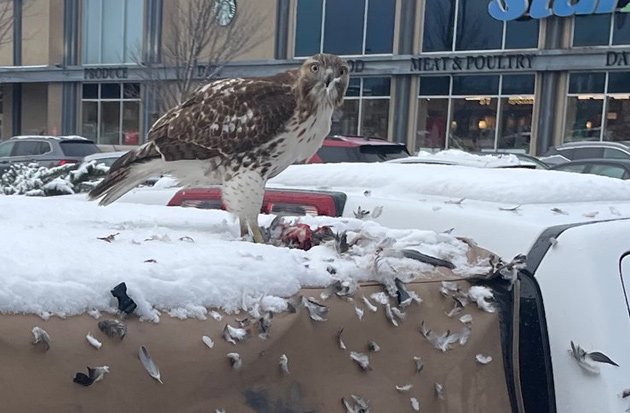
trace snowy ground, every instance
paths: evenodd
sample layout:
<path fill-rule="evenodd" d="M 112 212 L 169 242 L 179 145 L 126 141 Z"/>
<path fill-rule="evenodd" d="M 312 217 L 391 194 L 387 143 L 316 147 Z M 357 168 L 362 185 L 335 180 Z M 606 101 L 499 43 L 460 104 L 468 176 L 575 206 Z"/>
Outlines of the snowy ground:
<path fill-rule="evenodd" d="M 466 275 L 480 272 L 485 268 L 470 266 L 466 256 L 468 246 L 449 235 L 417 230 L 390 230 L 370 221 L 321 217 L 303 220 L 311 225 L 331 225 L 336 232 L 347 230 L 349 241 L 360 235 L 365 239 L 341 257 L 331 244 L 320 245 L 308 251 L 254 244 L 239 240 L 237 225 L 226 212 L 121 203 L 102 208 L 79 197 L 34 198 L 3 195 L 0 199 L 0 224 L 3 230 L 0 239 L 0 312 L 35 313 L 45 318 L 52 315 L 67 316 L 89 312 L 96 317 L 99 312 L 116 312 L 116 302 L 110 294 L 111 288 L 123 281 L 127 283 L 129 295 L 138 303 L 137 312 L 142 318 L 157 321 L 163 312 L 178 317 L 205 317 L 209 308 L 220 307 L 228 311 L 259 305 L 262 309 L 281 310 L 287 305 L 281 297 L 289 297 L 303 287 L 328 285 L 334 278 L 361 280 L 374 279 L 373 265 L 377 243 L 389 237 L 395 248 L 412 248 L 436 257 L 450 260 L 457 266 L 456 273 Z M 391 258 L 387 265 L 379 265 L 379 276 L 385 276 L 395 267 L 398 276 L 407 279 L 432 267 L 412 260 Z M 119 233 L 110 244 L 97 238 Z M 272 217 L 261 217 L 261 223 L 266 224 Z M 331 275 L 329 268 L 334 268 L 337 274 Z"/>

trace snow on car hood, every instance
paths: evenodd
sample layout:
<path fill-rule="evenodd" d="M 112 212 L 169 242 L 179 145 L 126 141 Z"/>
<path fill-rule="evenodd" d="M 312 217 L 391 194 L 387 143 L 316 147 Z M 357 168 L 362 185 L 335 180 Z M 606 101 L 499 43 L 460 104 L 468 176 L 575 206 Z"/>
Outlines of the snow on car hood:
<path fill-rule="evenodd" d="M 290 297 L 304 287 L 324 287 L 336 279 L 361 281 L 396 275 L 409 281 L 419 274 L 432 272 L 434 268 L 426 264 L 403 258 L 387 258 L 376 274 L 372 271 L 377 245 L 387 239 L 392 248 L 410 248 L 435 257 L 449 260 L 456 265 L 455 275 L 464 276 L 488 271 L 484 263 L 470 262 L 470 246 L 452 236 L 429 231 L 388 229 L 371 221 L 323 217 L 303 218 L 303 222 L 313 226 L 330 225 L 335 232 L 348 231 L 349 242 L 360 236 L 362 241 L 351 248 L 349 254 L 339 255 L 332 244 L 324 244 L 305 251 L 239 241 L 237 224 L 225 211 L 118 203 L 105 208 L 72 197 L 36 198 L 0 195 L 0 223 L 3 235 L 0 239 L 0 263 L 3 278 L 0 284 L 0 313 L 35 313 L 45 318 L 52 315 L 67 316 L 89 312 L 97 317 L 100 311 L 116 312 L 116 303 L 109 290 L 123 281 L 127 284 L 129 294 L 138 304 L 137 312 L 142 318 L 157 321 L 164 310 L 173 316 L 205 318 L 209 307 L 222 308 L 229 312 L 260 306 L 264 310 L 281 311 L 287 306 L 283 297 Z M 273 218 L 261 215 L 261 225 Z M 100 239 L 117 233 L 111 242 Z"/>
<path fill-rule="evenodd" d="M 269 182 L 271 186 L 296 187 L 341 190 L 353 189 L 362 192 L 368 189 L 375 195 L 393 195 L 399 198 L 417 199 L 426 195 L 494 202 L 518 204 L 563 203 L 577 202 L 630 200 L 630 181 L 591 175 L 556 171 L 525 169 L 491 169 L 444 165 L 375 163 L 331 164 L 293 165 Z"/>

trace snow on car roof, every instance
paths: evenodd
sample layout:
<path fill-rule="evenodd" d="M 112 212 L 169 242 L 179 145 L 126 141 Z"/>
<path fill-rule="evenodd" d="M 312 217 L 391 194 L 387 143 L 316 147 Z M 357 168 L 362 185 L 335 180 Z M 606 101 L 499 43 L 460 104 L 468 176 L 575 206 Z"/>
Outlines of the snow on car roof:
<path fill-rule="evenodd" d="M 365 163 L 330 164 L 293 165 L 269 182 L 273 186 L 304 188 L 330 189 L 362 192 L 367 189 L 382 196 L 391 195 L 399 198 L 416 200 L 428 195 L 441 197 L 513 204 L 567 203 L 601 201 L 630 201 L 630 182 L 606 177 L 557 171 L 517 168 L 474 168 L 463 166 L 450 166 L 423 164 Z"/>
<path fill-rule="evenodd" d="M 103 159 L 116 158 L 120 157 L 127 153 L 127 151 L 118 151 L 116 152 L 107 152 L 97 153 L 85 156 L 83 160 L 83 162 L 87 162 L 93 160 Z"/>
<path fill-rule="evenodd" d="M 441 151 L 434 153 L 424 151 L 420 151 L 417 155 L 405 158 L 391 160 L 386 162 L 393 163 L 401 163 L 405 164 L 412 163 L 427 163 L 451 165 L 457 165 L 490 168 L 512 167 L 519 166 L 535 166 L 533 163 L 524 161 L 514 155 L 510 154 L 477 155 L 454 149 Z"/>
<path fill-rule="evenodd" d="M 0 291 L 0 312 L 37 314 L 45 318 L 51 315 L 67 316 L 89 312 L 96 315 L 100 311 L 115 312 L 117 306 L 109 291 L 121 282 L 126 282 L 129 295 L 138 305 L 137 313 L 144 319 L 158 321 L 162 311 L 181 318 L 190 317 L 205 318 L 208 308 L 220 307 L 230 312 L 259 305 L 264 310 L 282 310 L 287 306 L 283 297 L 290 297 L 304 287 L 324 287 L 335 279 L 374 280 L 372 271 L 377 243 L 388 239 L 394 248 L 412 248 L 435 257 L 449 260 L 456 265 L 456 274 L 462 276 L 484 272 L 489 268 L 468 262 L 469 246 L 450 235 L 429 231 L 388 229 L 371 221 L 323 217 L 302 218 L 304 222 L 314 225 L 330 225 L 334 231 L 348 231 L 349 242 L 358 235 L 366 237 L 347 254 L 339 255 L 334 246 L 328 244 L 316 246 L 307 251 L 240 241 L 238 225 L 225 211 L 128 204 L 115 204 L 105 208 L 76 197 L 39 198 L 7 196 L 0 198 L 4 232 L 12 236 L 0 238 L 0 260 L 3 270 L 3 287 Z M 391 268 L 396 268 L 396 276 L 402 278 L 432 271 L 433 267 L 413 260 L 387 258 L 388 264 L 379 266 L 379 274 L 392 276 Z M 260 224 L 268 224 L 272 217 L 263 216 Z M 111 242 L 98 239 L 117 234 Z"/>
<path fill-rule="evenodd" d="M 60 136 L 40 135 L 20 135 L 18 136 L 14 136 L 9 139 L 31 139 L 35 138 L 42 139 L 67 140 L 90 140 L 86 138 L 81 136 L 75 135 Z"/>

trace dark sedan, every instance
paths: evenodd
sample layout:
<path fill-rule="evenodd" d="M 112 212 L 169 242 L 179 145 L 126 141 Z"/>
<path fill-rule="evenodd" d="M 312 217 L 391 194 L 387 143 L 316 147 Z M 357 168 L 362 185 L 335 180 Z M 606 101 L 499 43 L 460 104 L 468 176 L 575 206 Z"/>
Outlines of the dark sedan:
<path fill-rule="evenodd" d="M 554 166 L 549 169 L 553 170 L 592 174 L 621 179 L 630 179 L 630 160 L 618 159 L 587 159 L 583 160 L 569 162 Z"/>

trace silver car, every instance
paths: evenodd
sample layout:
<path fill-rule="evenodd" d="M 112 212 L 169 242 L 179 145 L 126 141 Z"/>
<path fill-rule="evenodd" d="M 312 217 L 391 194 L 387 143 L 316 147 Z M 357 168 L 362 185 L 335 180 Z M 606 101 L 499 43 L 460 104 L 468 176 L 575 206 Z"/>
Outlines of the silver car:
<path fill-rule="evenodd" d="M 100 152 L 99 148 L 91 141 L 85 138 L 78 136 L 16 136 L 4 142 L 0 143 L 0 176 L 4 173 L 12 163 L 28 163 L 35 162 L 44 167 L 51 167 L 60 166 L 69 163 L 74 163 L 82 161 L 85 156 L 95 153 Z"/>

